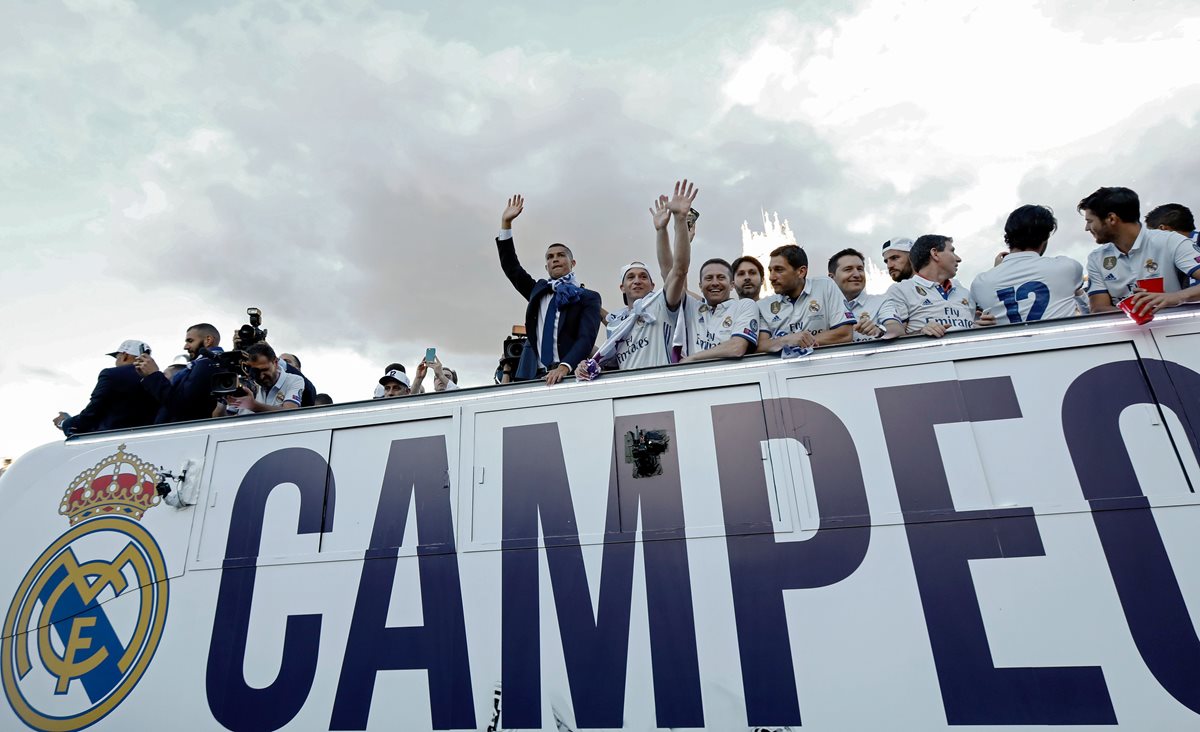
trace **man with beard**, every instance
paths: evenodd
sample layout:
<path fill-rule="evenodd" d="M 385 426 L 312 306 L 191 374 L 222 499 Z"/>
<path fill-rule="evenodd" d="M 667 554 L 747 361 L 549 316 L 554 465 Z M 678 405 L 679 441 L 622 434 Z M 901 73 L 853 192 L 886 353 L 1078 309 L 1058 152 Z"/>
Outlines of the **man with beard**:
<path fill-rule="evenodd" d="M 829 279 L 808 277 L 808 259 L 804 249 L 796 245 L 785 245 L 772 251 L 769 267 L 769 280 L 776 294 L 757 303 L 759 311 L 759 336 L 757 350 L 761 352 L 778 352 L 789 346 L 803 349 L 852 341 L 854 317 L 847 309 L 845 299 L 838 287 Z"/>
<path fill-rule="evenodd" d="M 246 349 L 247 365 L 253 378 L 254 392 L 249 394 L 226 397 L 226 413 L 240 415 L 296 409 L 300 407 L 305 386 L 303 378 L 284 369 L 271 346 L 264 342 L 258 342 Z"/>
<path fill-rule="evenodd" d="M 1133 311 L 1142 314 L 1151 314 L 1162 308 L 1181 304 L 1200 294 L 1200 285 L 1186 287 L 1187 279 L 1200 271 L 1197 255 L 1189 238 L 1173 231 L 1151 229 L 1139 223 L 1140 203 L 1136 192 L 1124 187 L 1104 187 L 1079 201 L 1077 209 L 1085 218 L 1085 228 L 1099 246 L 1089 254 L 1087 268 L 1089 282 L 1088 291 L 1090 311 L 1096 313 L 1112 311 L 1121 300 L 1132 296 Z M 1153 292 L 1141 286 L 1148 280 L 1160 280 L 1157 284 L 1163 292 Z"/>
<path fill-rule="evenodd" d="M 760 299 L 765 278 L 765 272 L 762 263 L 753 256 L 743 255 L 732 262 L 731 267 L 734 271 L 733 280 L 734 290 L 740 298 L 756 301 Z"/>
<path fill-rule="evenodd" d="M 212 376 L 217 364 L 214 356 L 221 353 L 219 332 L 212 324 L 200 323 L 186 330 L 184 347 L 188 360 L 185 368 L 169 380 L 163 375 L 153 358 L 148 354 L 137 357 L 133 365 L 141 379 L 142 386 L 160 405 L 154 420 L 156 424 L 208 418 L 212 416 L 217 401 L 211 394 Z"/>
<path fill-rule="evenodd" d="M 889 274 L 894 282 L 900 282 L 909 278 L 913 275 L 913 268 L 911 264 L 909 253 L 913 245 L 913 240 L 906 238 L 893 238 L 883 244 L 882 251 L 883 260 Z"/>

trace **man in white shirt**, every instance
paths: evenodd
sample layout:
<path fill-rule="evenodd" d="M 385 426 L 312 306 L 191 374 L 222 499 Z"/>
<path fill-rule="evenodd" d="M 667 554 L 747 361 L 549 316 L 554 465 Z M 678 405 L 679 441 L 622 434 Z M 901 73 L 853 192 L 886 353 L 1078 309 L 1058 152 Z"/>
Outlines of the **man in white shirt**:
<path fill-rule="evenodd" d="M 699 281 L 701 297 L 686 293 L 675 342 L 683 344 L 681 363 L 722 358 L 738 358 L 756 349 L 758 334 L 758 311 L 756 301 L 749 299 L 730 299 L 732 268 L 724 259 L 714 258 L 701 265 Z"/>
<path fill-rule="evenodd" d="M 685 179 L 675 184 L 674 195 L 664 203 L 674 222 L 674 253 L 672 266 L 666 275 L 663 290 L 656 290 L 649 270 L 644 263 L 634 261 L 622 269 L 620 289 L 626 307 L 612 314 L 606 326 L 607 339 L 593 357 L 580 363 L 575 372 L 578 379 L 585 380 L 595 378 L 600 368 L 626 370 L 668 365 L 673 337 L 681 303 L 685 294 L 685 279 L 690 260 L 691 226 L 688 221 L 691 205 L 699 191 Z"/>
<path fill-rule="evenodd" d="M 1089 254 L 1087 268 L 1089 282 L 1088 293 L 1091 313 L 1114 311 L 1116 303 L 1132 296 L 1133 311 L 1148 314 L 1186 302 L 1200 294 L 1200 285 L 1186 287 L 1186 278 L 1193 277 L 1200 268 L 1200 254 L 1193 248 L 1191 240 L 1177 232 L 1146 228 L 1139 223 L 1140 203 L 1137 194 L 1128 188 L 1104 187 L 1078 202 L 1077 210 L 1085 216 L 1085 228 L 1099 246 Z M 1145 291 L 1138 282 L 1159 279 L 1163 293 Z"/>
<path fill-rule="evenodd" d="M 894 282 L 899 282 L 909 278 L 914 274 L 910 259 L 910 251 L 914 243 L 912 239 L 897 237 L 885 242 L 882 247 L 882 257 L 888 272 Z"/>
<path fill-rule="evenodd" d="M 1057 229 L 1057 223 L 1051 209 L 1037 205 L 1024 205 L 1013 211 L 1006 221 L 1004 239 L 1011 250 L 993 269 L 979 274 L 972 283 L 970 291 L 977 307 L 1002 323 L 1017 323 L 1071 317 L 1079 314 L 1075 297 L 1082 284 L 1083 269 L 1080 263 L 1068 256 L 1044 257 L 1050 235 Z"/>
<path fill-rule="evenodd" d="M 762 352 L 778 352 L 789 346 L 805 348 L 851 342 L 855 318 L 847 309 L 845 298 L 835 284 L 829 279 L 808 277 L 808 261 L 806 252 L 798 245 L 786 245 L 772 250 L 769 267 L 769 279 L 776 294 L 759 302 L 759 337 L 757 351 Z"/>
<path fill-rule="evenodd" d="M 1159 206 L 1151 210 L 1145 217 L 1145 223 L 1148 228 L 1175 232 L 1187 237 L 1193 242 L 1193 246 L 1200 251 L 1200 233 L 1196 229 L 1195 221 L 1192 212 L 1187 207 L 1177 203 L 1167 203 Z"/>
<path fill-rule="evenodd" d="M 731 267 L 734 271 L 733 280 L 733 287 L 739 298 L 747 299 L 756 302 L 761 298 L 765 274 L 763 266 L 754 256 L 744 255 L 732 261 Z"/>
<path fill-rule="evenodd" d="M 226 413 L 242 415 L 254 413 L 279 411 L 300 408 L 305 384 L 301 376 L 287 372 L 281 365 L 272 347 L 263 341 L 252 345 L 246 350 L 248 366 L 254 382 L 254 393 L 240 397 L 232 396 L 226 397 Z"/>
<path fill-rule="evenodd" d="M 828 263 L 829 276 L 841 291 L 846 301 L 847 308 L 855 319 L 853 338 L 855 342 L 869 341 L 881 337 L 884 331 L 879 324 L 878 312 L 884 301 L 883 295 L 870 295 L 865 292 L 866 282 L 865 259 L 862 253 L 852 248 L 847 248 L 838 252 L 831 257 Z"/>
<path fill-rule="evenodd" d="M 894 338 L 908 334 L 922 334 L 932 337 L 943 337 L 947 332 L 994 324 L 994 319 L 987 315 L 976 321 L 976 305 L 967 289 L 954 278 L 961 260 L 955 253 L 952 238 L 940 235 L 923 235 L 914 242 L 909 254 L 914 272 L 912 277 L 894 284 L 889 289 L 880 312 L 880 319 L 886 330 L 884 338 Z"/>

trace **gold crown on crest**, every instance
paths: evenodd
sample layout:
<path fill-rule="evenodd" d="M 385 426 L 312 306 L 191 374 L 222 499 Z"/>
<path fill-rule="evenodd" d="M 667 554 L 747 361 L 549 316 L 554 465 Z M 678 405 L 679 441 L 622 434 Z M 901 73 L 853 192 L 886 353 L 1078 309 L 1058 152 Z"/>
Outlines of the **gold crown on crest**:
<path fill-rule="evenodd" d="M 126 445 L 120 444 L 117 452 L 76 476 L 65 493 L 58 512 L 68 517 L 72 526 L 82 521 L 99 516 L 118 515 L 140 520 L 146 510 L 160 503 L 160 498 L 156 490 L 160 477 L 156 467 L 125 451 Z"/>

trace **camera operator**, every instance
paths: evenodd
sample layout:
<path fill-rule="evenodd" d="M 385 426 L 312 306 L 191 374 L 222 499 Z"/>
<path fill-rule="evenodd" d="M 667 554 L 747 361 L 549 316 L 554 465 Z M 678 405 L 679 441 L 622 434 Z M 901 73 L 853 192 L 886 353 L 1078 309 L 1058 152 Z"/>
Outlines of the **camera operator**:
<path fill-rule="evenodd" d="M 186 331 L 184 349 L 187 353 L 188 361 L 184 369 L 169 381 L 162 373 L 153 358 L 148 354 L 137 357 L 133 365 L 141 378 L 142 388 L 155 399 L 159 406 L 154 422 L 158 424 L 209 418 L 212 414 L 217 400 L 211 393 L 212 376 L 217 364 L 215 356 L 221 353 L 219 332 L 212 324 L 202 323 L 191 327 Z"/>
<path fill-rule="evenodd" d="M 301 406 L 305 407 L 314 406 L 317 393 L 315 386 L 302 372 L 300 359 L 293 354 L 287 353 L 280 353 L 279 359 L 283 368 L 289 373 L 300 376 L 304 382 L 304 388 Z"/>
<path fill-rule="evenodd" d="M 253 392 L 241 396 L 234 394 L 226 397 L 226 413 L 240 415 L 300 408 L 304 383 L 302 377 L 285 371 L 271 346 L 264 342 L 258 342 L 246 349 L 246 363 L 251 375 Z"/>
<path fill-rule="evenodd" d="M 141 379 L 133 365 L 137 357 L 150 354 L 150 349 L 143 341 L 127 340 L 121 343 L 117 350 L 107 355 L 115 358 L 115 365 L 100 372 L 96 385 L 86 406 L 77 416 L 71 416 L 61 411 L 54 421 L 55 426 L 60 428 L 66 436 L 112 429 L 143 426 L 153 423 L 159 405 L 141 386 Z"/>

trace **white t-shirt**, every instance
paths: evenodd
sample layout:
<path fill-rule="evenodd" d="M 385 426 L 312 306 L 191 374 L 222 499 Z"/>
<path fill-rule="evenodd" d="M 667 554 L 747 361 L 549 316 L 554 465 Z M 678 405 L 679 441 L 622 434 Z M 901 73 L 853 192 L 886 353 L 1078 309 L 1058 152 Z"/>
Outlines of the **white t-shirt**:
<path fill-rule="evenodd" d="M 1175 270 L 1189 278 L 1200 268 L 1200 253 L 1189 238 L 1175 232 L 1150 229 L 1142 226 L 1128 254 L 1124 254 L 1112 243 L 1097 246 L 1088 256 L 1089 295 L 1108 293 L 1115 304 L 1126 297 L 1135 289 L 1137 279 L 1162 278 L 1164 292 L 1175 292 L 1185 288 L 1180 276 L 1174 274 Z"/>
<path fill-rule="evenodd" d="M 889 289 L 879 312 L 881 324 L 893 319 L 904 323 L 908 334 L 919 333 L 927 323 L 935 322 L 945 326 L 948 331 L 975 328 L 976 305 L 969 291 L 956 280 L 950 280 L 950 287 L 947 291 L 941 286 L 915 273 L 911 278 L 893 284 Z"/>
<path fill-rule="evenodd" d="M 885 295 L 874 295 L 868 294 L 864 291 L 852 300 L 846 300 L 847 307 L 857 323 L 869 318 L 878 325 L 880 324 L 879 311 L 885 300 Z M 874 341 L 879 336 L 873 337 L 860 333 L 856 330 L 853 334 L 853 342 Z"/>
<path fill-rule="evenodd" d="M 680 309 L 671 310 L 668 306 L 664 295 L 658 295 L 646 310 L 646 314 L 654 317 L 654 322 L 646 322 L 645 318 L 639 317 L 629 334 L 617 344 L 615 359 L 617 369 L 626 370 L 667 365 L 671 362 L 670 357 L 671 343 Z M 606 326 L 607 333 L 610 337 L 620 323 L 632 314 L 632 309 L 628 307 L 615 315 Z"/>
<path fill-rule="evenodd" d="M 971 284 L 970 292 L 978 307 L 994 316 L 998 324 L 1027 322 L 1075 316 L 1079 313 L 1074 293 L 1082 286 L 1083 266 L 1075 260 L 1065 256 L 1045 257 L 1034 251 L 1017 251 L 1009 254 L 995 267 L 978 275 Z"/>
<path fill-rule="evenodd" d="M 688 294 L 683 303 L 680 328 L 675 340 L 683 344 L 683 355 L 688 355 L 716 347 L 734 337 L 744 338 L 750 345 L 749 352 L 753 352 L 758 340 L 758 310 L 756 301 L 745 299 L 731 299 L 710 307 L 704 298 Z"/>
<path fill-rule="evenodd" d="M 284 371 L 283 368 L 279 368 L 279 375 L 275 383 L 269 389 L 255 383 L 254 399 L 260 403 L 270 406 L 278 407 L 290 401 L 299 407 L 305 386 L 303 378 L 299 375 Z M 226 411 L 230 414 L 253 414 L 251 409 L 235 409 L 227 407 Z"/>
<path fill-rule="evenodd" d="M 855 316 L 848 310 L 846 300 L 838 287 L 829 278 L 806 278 L 804 287 L 799 297 L 794 300 L 784 294 L 777 294 L 758 302 L 760 334 L 766 333 L 773 338 L 778 338 L 807 329 L 813 336 L 855 321 Z"/>

